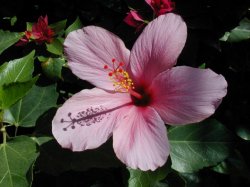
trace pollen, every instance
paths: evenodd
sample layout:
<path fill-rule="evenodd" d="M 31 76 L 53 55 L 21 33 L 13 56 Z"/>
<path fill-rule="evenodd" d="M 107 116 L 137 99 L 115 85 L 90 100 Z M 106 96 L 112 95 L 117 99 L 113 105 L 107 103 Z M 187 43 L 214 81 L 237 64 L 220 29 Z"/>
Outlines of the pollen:
<path fill-rule="evenodd" d="M 113 84 L 115 91 L 120 92 L 129 92 L 134 89 L 134 84 L 131 78 L 130 77 L 128 72 L 124 70 L 124 62 L 119 62 L 115 59 L 113 57 L 112 62 L 112 67 L 107 66 L 109 65 L 104 65 L 104 69 L 108 70 L 108 75 Z"/>

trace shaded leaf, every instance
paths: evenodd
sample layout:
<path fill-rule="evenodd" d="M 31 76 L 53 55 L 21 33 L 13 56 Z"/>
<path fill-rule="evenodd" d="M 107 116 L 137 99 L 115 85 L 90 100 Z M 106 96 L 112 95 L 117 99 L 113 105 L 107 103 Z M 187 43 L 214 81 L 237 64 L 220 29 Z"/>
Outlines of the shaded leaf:
<path fill-rule="evenodd" d="M 17 42 L 23 35 L 22 33 L 12 32 L 0 30 L 0 54 L 8 48 Z"/>
<path fill-rule="evenodd" d="M 80 29 L 83 27 L 83 24 L 82 24 L 80 19 L 79 18 L 78 16 L 75 21 L 65 30 L 65 35 L 67 35 L 71 32 L 75 30 Z"/>
<path fill-rule="evenodd" d="M 244 177 L 249 178 L 250 174 L 250 171 L 248 167 L 247 168 L 247 164 L 245 161 L 243 157 L 239 151 L 235 150 L 234 153 L 235 154 L 230 155 L 230 157 L 225 160 L 224 161 L 220 163 L 216 166 L 210 169 L 212 169 L 212 170 L 222 174 L 228 174 L 240 176 Z"/>
<path fill-rule="evenodd" d="M 47 77 L 54 79 L 58 79 L 59 77 L 61 80 L 62 76 L 61 73 L 63 65 L 66 63 L 64 59 L 60 58 L 48 58 L 43 60 L 41 65 L 44 73 Z"/>
<path fill-rule="evenodd" d="M 215 120 L 207 120 L 200 123 L 196 124 L 181 126 L 177 126 L 170 129 L 168 134 L 170 142 L 171 150 L 170 154 L 172 162 L 172 168 L 180 172 L 193 172 L 198 170 L 204 167 L 212 166 L 224 160 L 229 155 L 230 151 L 230 147 L 232 140 L 231 134 L 222 124 Z"/>
<path fill-rule="evenodd" d="M 45 87 L 39 87 L 34 85 L 27 95 L 21 99 L 14 105 L 4 112 L 4 121 L 8 123 L 13 124 L 17 126 L 30 127 L 35 126 L 36 121 L 41 114 L 42 114 L 50 108 L 56 106 L 57 98 L 58 98 L 58 94 L 56 91 L 56 85 L 53 85 Z"/>
<path fill-rule="evenodd" d="M 60 21 L 49 25 L 50 28 L 54 31 L 55 35 L 60 35 L 64 33 L 64 29 L 66 26 L 67 19 Z"/>
<path fill-rule="evenodd" d="M 250 20 L 246 18 L 242 19 L 238 26 L 229 32 L 226 32 L 222 38 L 220 38 L 221 41 L 234 42 L 238 42 L 249 39 L 250 37 Z"/>
<path fill-rule="evenodd" d="M 45 143 L 49 141 L 55 139 L 53 137 L 45 136 L 41 136 L 37 137 L 31 137 L 33 141 L 34 141 L 40 146 Z"/>
<path fill-rule="evenodd" d="M 237 127 L 236 132 L 238 136 L 245 140 L 250 140 L 250 130 L 247 128 L 242 126 L 238 126 L 240 127 Z"/>
<path fill-rule="evenodd" d="M 26 177 L 30 167 L 31 167 L 37 156 L 38 155 L 36 151 L 36 144 L 33 140 L 26 136 L 21 136 L 14 138 L 7 142 L 8 143 L 2 144 L 0 146 L 0 161 L 1 165 L 0 170 L 0 186 L 5 187 L 26 187 L 30 186 L 31 181 L 29 181 Z"/>
<path fill-rule="evenodd" d="M 166 187 L 169 185 L 159 182 L 164 179 L 170 171 L 170 164 L 167 164 L 166 166 L 156 169 L 158 170 L 152 171 L 146 171 L 136 170 L 129 168 L 128 168 L 130 175 L 130 177 L 128 181 L 129 185 L 127 186 L 132 187 Z"/>

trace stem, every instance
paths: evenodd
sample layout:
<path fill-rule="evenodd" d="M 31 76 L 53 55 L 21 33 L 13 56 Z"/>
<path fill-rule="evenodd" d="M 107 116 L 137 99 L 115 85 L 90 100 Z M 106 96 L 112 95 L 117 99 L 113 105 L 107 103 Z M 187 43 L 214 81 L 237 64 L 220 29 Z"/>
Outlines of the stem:
<path fill-rule="evenodd" d="M 3 136 L 3 143 L 6 144 L 7 137 L 7 133 L 5 128 L 6 127 L 2 125 L 2 121 L 1 123 L 1 127 L 0 131 L 2 132 Z"/>
<path fill-rule="evenodd" d="M 138 99 L 142 99 L 142 95 L 137 92 L 133 91 L 135 90 L 130 89 L 128 92 L 133 96 L 137 98 Z"/>
<path fill-rule="evenodd" d="M 15 126 L 15 138 L 17 136 L 18 128 L 18 126 Z"/>

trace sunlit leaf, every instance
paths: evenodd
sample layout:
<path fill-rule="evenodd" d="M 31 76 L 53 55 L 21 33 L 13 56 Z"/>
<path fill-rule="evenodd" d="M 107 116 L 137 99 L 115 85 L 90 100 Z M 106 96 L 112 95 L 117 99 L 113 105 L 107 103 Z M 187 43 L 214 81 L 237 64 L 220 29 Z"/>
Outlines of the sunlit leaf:
<path fill-rule="evenodd" d="M 26 136 L 20 136 L 15 138 L 14 138 L 9 141 L 6 143 L 0 144 L 0 161 L 1 165 L 0 170 L 0 186 L 3 187 L 29 187 L 31 182 L 26 177 L 30 167 L 31 167 L 37 156 L 38 155 L 36 149 L 36 144 L 33 140 Z"/>
<path fill-rule="evenodd" d="M 33 23 L 29 22 L 26 22 L 26 30 L 28 31 L 32 31 L 32 29 Z"/>
<path fill-rule="evenodd" d="M 226 32 L 222 38 L 220 38 L 221 41 L 234 42 L 238 42 L 249 39 L 250 37 L 250 20 L 246 18 L 242 19 L 238 26 L 229 32 Z"/>
<path fill-rule="evenodd" d="M 232 140 L 231 134 L 222 124 L 215 120 L 206 120 L 206 121 L 196 124 L 181 126 L 172 127 L 169 131 L 168 135 L 170 140 L 171 150 L 170 154 L 172 162 L 172 168 L 180 172 L 193 172 L 198 170 L 204 167 L 212 166 L 224 160 L 229 155 L 230 151 L 230 147 Z"/>
<path fill-rule="evenodd" d="M 54 54 L 58 55 L 62 55 L 63 51 L 63 44 L 58 38 L 54 38 L 56 39 L 53 39 L 52 43 L 48 43 L 50 44 L 46 43 L 46 45 L 47 51 L 48 51 Z"/>
<path fill-rule="evenodd" d="M 75 21 L 65 30 L 65 35 L 67 35 L 71 32 L 75 30 L 79 29 L 83 27 L 83 24 L 82 24 L 80 19 L 79 18 L 78 16 Z"/>
<path fill-rule="evenodd" d="M 50 85 L 52 86 L 43 87 L 33 86 L 31 90 L 28 92 L 26 96 L 19 100 L 16 104 L 12 106 L 6 111 L 5 112 L 4 117 L 4 121 L 17 126 L 29 127 L 34 126 L 38 117 L 50 108 L 56 106 L 57 98 L 58 98 L 58 94 L 56 91 L 56 85 Z"/>
<path fill-rule="evenodd" d="M 4 85 L 2 84 L 7 84 L 17 82 L 23 82 L 28 81 L 32 78 L 32 74 L 34 69 L 34 63 L 33 65 L 35 51 L 33 51 L 26 56 L 22 58 L 13 60 L 3 64 L 0 68 L 0 86 Z"/>
<path fill-rule="evenodd" d="M 26 94 L 32 87 L 35 83 L 37 81 L 38 77 L 35 77 L 29 81 L 23 82 L 17 82 L 11 83 L 7 85 L 2 85 L 4 86 L 0 87 L 0 108 L 6 109 L 7 108 L 8 108 L 15 103 L 24 96 L 26 95 Z"/>
<path fill-rule="evenodd" d="M 12 32 L 0 30 L 0 54 L 5 50 L 14 44 L 21 38 L 23 34 L 22 33 Z"/>

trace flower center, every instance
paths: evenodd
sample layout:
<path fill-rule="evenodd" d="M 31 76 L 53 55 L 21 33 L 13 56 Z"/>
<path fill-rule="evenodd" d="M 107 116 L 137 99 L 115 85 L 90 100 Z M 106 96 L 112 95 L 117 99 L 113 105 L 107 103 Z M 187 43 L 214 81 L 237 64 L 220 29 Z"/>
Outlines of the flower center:
<path fill-rule="evenodd" d="M 113 84 L 114 87 L 116 92 L 126 93 L 130 93 L 132 100 L 134 104 L 140 106 L 144 106 L 148 104 L 150 100 L 150 95 L 145 92 L 143 88 L 135 89 L 134 83 L 133 82 L 129 75 L 129 73 L 123 68 L 124 66 L 124 62 L 117 62 L 113 57 L 112 62 L 112 67 L 107 66 L 109 65 L 104 65 L 104 69 L 108 70 L 108 75 Z"/>
<path fill-rule="evenodd" d="M 141 95 L 141 98 L 133 97 L 135 96 L 131 95 L 132 100 L 134 104 L 134 105 L 139 106 L 148 106 L 150 104 L 152 97 L 152 95 L 143 87 L 137 87 L 135 91 Z"/>

